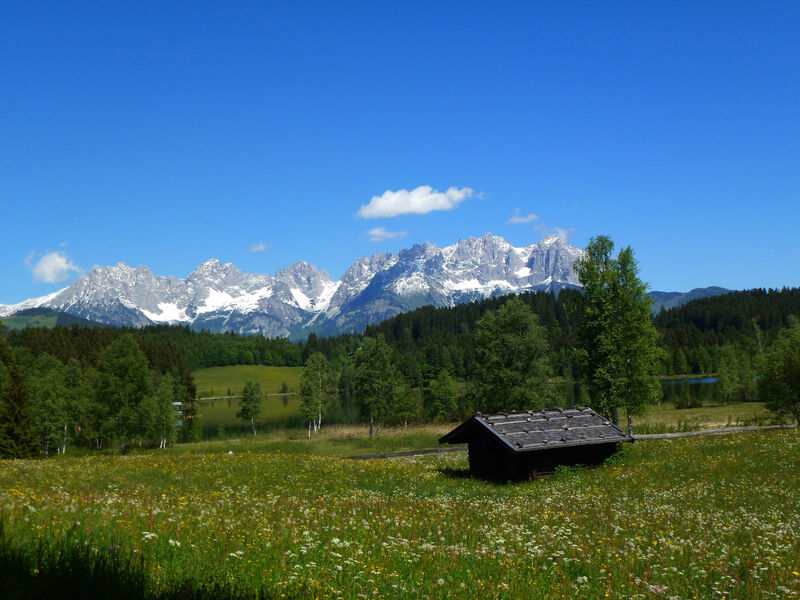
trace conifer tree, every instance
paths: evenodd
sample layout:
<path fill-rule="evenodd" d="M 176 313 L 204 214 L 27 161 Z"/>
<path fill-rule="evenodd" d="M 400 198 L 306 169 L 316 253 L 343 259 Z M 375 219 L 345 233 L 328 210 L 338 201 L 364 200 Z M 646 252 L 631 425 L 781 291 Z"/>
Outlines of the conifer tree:
<path fill-rule="evenodd" d="M 0 458 L 29 458 L 36 455 L 38 446 L 35 433 L 28 389 L 20 368 L 13 358 L 7 368 L 6 380 L 0 393 Z"/>

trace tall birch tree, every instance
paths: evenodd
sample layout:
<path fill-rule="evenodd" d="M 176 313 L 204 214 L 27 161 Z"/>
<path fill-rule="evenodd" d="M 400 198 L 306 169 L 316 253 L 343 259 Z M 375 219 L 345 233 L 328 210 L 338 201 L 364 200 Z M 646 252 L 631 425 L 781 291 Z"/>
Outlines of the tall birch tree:
<path fill-rule="evenodd" d="M 579 333 L 586 358 L 587 383 L 591 402 L 597 410 L 619 424 L 619 408 L 625 408 L 628 419 L 628 431 L 632 430 L 632 415 L 641 410 L 644 405 L 658 399 L 660 388 L 655 378 L 661 356 L 651 314 L 651 300 L 646 292 L 646 285 L 638 278 L 638 267 L 630 246 L 623 249 L 615 259 L 613 255 L 614 243 L 608 236 L 597 236 L 590 241 L 584 256 L 576 262 L 575 268 L 584 291 L 584 321 Z"/>
<path fill-rule="evenodd" d="M 308 434 L 309 438 L 313 427 L 315 434 L 321 428 L 323 413 L 329 411 L 336 401 L 338 392 L 337 387 L 337 377 L 325 356 L 319 352 L 314 352 L 309 357 L 300 378 L 301 409 L 308 424 Z"/>

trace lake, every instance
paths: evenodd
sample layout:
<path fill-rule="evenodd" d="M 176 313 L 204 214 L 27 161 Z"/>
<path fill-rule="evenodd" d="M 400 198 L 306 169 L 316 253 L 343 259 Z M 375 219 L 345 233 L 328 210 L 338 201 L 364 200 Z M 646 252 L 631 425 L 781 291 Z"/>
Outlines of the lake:
<path fill-rule="evenodd" d="M 241 422 L 236 416 L 238 409 L 238 400 L 234 398 L 198 399 L 198 412 L 200 416 L 195 423 L 200 425 L 202 439 L 211 439 L 240 436 L 251 432 L 250 426 Z M 286 395 L 267 395 L 263 403 L 261 416 L 257 421 L 257 431 L 266 432 L 284 428 L 300 428 L 305 426 L 300 410 L 300 397 L 294 393 Z M 686 384 L 694 404 L 722 403 L 722 398 L 717 385 L 717 378 L 705 378 L 661 380 L 663 394 L 662 403 L 673 403 L 681 392 L 682 385 Z M 558 403 L 564 406 L 586 405 L 588 400 L 580 384 L 570 383 L 557 384 Z M 346 424 L 359 422 L 359 408 L 354 401 L 344 398 L 334 414 L 327 418 L 325 422 Z"/>

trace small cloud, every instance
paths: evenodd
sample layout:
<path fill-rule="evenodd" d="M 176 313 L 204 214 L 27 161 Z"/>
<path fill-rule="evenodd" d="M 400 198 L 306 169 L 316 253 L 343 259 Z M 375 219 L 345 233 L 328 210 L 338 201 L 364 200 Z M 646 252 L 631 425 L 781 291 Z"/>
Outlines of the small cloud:
<path fill-rule="evenodd" d="M 383 241 L 389 239 L 401 238 L 408 235 L 408 231 L 388 231 L 382 227 L 376 228 L 367 231 L 366 233 L 370 241 L 375 242 Z"/>
<path fill-rule="evenodd" d="M 68 280 L 71 274 L 81 275 L 83 272 L 81 268 L 73 262 L 71 258 L 61 251 L 55 251 L 45 254 L 36 260 L 33 252 L 24 260 L 26 267 L 30 269 L 35 280 L 46 283 L 64 282 Z"/>
<path fill-rule="evenodd" d="M 59 244 L 59 247 L 63 248 L 67 246 L 68 244 L 68 242 L 64 241 Z"/>
<path fill-rule="evenodd" d="M 530 223 L 540 218 L 539 216 L 533 213 L 531 213 L 526 216 L 520 215 L 520 209 L 518 208 L 514 210 L 514 214 L 507 222 L 507 224 L 523 224 Z"/>
<path fill-rule="evenodd" d="M 569 229 L 555 227 L 553 230 L 554 235 L 555 235 L 560 239 L 565 242 L 567 242 L 574 232 L 574 228 L 567 228 Z"/>
<path fill-rule="evenodd" d="M 269 247 L 269 245 L 262 243 L 256 243 L 258 244 L 254 244 L 249 248 L 249 252 L 254 253 L 265 252 Z"/>
<path fill-rule="evenodd" d="M 568 228 L 550 227 L 542 223 L 538 225 L 534 226 L 534 230 L 540 233 L 544 237 L 556 237 L 567 243 L 574 232 L 574 228 Z"/>
<path fill-rule="evenodd" d="M 393 217 L 405 214 L 426 214 L 432 211 L 445 210 L 453 210 L 459 203 L 475 194 L 471 188 L 466 188 L 459 189 L 453 186 L 443 193 L 428 186 L 420 186 L 411 191 L 404 189 L 393 191 L 388 190 L 380 196 L 373 196 L 369 204 L 361 206 L 357 212 L 357 216 L 364 219 L 387 217 Z"/>

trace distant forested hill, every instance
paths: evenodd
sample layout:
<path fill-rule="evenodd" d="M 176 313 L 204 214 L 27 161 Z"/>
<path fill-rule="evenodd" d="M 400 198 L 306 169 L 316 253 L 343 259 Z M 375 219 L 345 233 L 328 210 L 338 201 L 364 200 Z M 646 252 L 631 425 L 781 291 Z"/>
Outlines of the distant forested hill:
<path fill-rule="evenodd" d="M 477 322 L 482 315 L 503 305 L 509 297 L 497 297 L 451 307 L 437 308 L 426 306 L 368 327 L 362 335 L 347 334 L 324 338 L 311 334 L 305 342 L 296 343 L 281 338 L 273 339 L 229 333 L 221 334 L 195 331 L 186 326 L 157 326 L 123 330 L 133 333 L 144 347 L 151 345 L 174 348 L 180 355 L 187 369 L 240 364 L 260 364 L 280 366 L 299 366 L 314 350 L 324 353 L 339 370 L 346 371 L 363 336 L 382 334 L 394 350 L 394 358 L 401 372 L 412 385 L 424 385 L 445 368 L 458 377 L 468 377 L 474 364 L 474 333 Z M 663 374 L 715 373 L 727 353 L 736 352 L 741 364 L 752 365 L 757 353 L 769 345 L 789 314 L 800 315 L 800 288 L 777 290 L 750 290 L 693 300 L 679 307 L 662 311 L 654 317 L 664 351 Z M 579 290 L 565 289 L 557 295 L 552 292 L 527 292 L 518 296 L 532 308 L 547 331 L 554 374 L 575 379 L 583 376 L 577 334 L 582 321 L 583 297 Z M 12 344 L 25 346 L 35 353 L 46 351 L 66 361 L 77 346 L 79 356 L 91 356 L 87 364 L 92 364 L 107 343 L 122 330 L 112 328 L 91 333 L 80 327 L 58 327 L 50 330 L 33 327 L 9 334 Z"/>
<path fill-rule="evenodd" d="M 19 311 L 12 316 L 4 317 L 2 321 L 3 326 L 10 329 L 19 330 L 29 327 L 44 327 L 51 328 L 57 326 L 62 326 L 69 327 L 73 325 L 105 327 L 105 325 L 66 313 L 46 308 L 33 308 Z"/>
<path fill-rule="evenodd" d="M 784 288 L 780 290 L 756 289 L 729 293 L 721 296 L 694 300 L 680 307 L 660 312 L 655 318 L 656 327 L 663 333 L 665 344 L 670 347 L 709 345 L 752 342 L 759 333 L 766 343 L 770 342 L 779 328 L 786 325 L 786 317 L 791 314 L 800 316 L 800 288 Z"/>
<path fill-rule="evenodd" d="M 693 300 L 726 294 L 731 292 L 731 290 L 715 286 L 703 288 L 695 288 L 688 292 L 667 292 L 653 291 L 648 294 L 653 300 L 652 308 L 654 315 L 662 310 L 679 307 Z"/>

